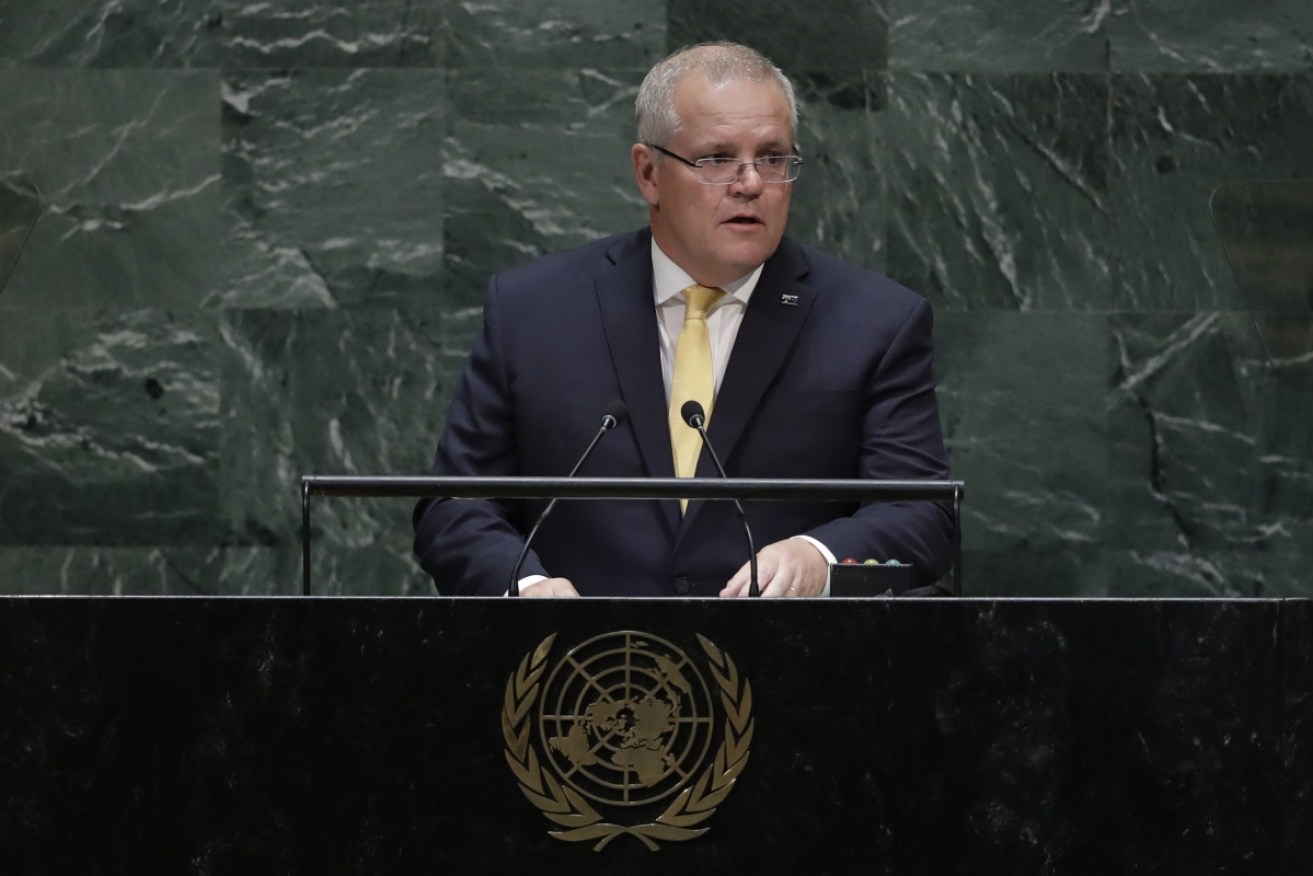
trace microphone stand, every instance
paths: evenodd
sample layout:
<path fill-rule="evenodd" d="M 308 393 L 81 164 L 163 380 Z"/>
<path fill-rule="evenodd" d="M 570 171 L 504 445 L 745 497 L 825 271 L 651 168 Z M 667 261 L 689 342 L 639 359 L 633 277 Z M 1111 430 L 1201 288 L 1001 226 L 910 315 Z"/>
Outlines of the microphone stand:
<path fill-rule="evenodd" d="M 623 402 L 617 400 L 608 407 L 602 418 L 600 427 L 583 453 L 567 477 L 574 477 L 591 454 L 603 436 L 622 422 L 626 415 L 626 409 Z M 519 596 L 519 573 L 526 559 L 530 545 L 540 527 L 559 501 L 559 497 L 553 497 L 535 522 L 524 542 L 522 549 L 513 567 L 507 592 L 508 596 Z"/>
<path fill-rule="evenodd" d="M 729 478 L 705 430 L 705 414 L 702 405 L 694 400 L 689 400 L 681 408 L 681 414 L 687 424 L 698 432 L 713 461 L 716 468 L 722 478 Z M 757 597 L 761 596 L 758 578 L 757 560 L 754 542 L 747 519 L 745 511 L 738 498 L 732 499 L 740 517 L 749 549 L 749 562 L 750 574 L 749 597 Z"/>

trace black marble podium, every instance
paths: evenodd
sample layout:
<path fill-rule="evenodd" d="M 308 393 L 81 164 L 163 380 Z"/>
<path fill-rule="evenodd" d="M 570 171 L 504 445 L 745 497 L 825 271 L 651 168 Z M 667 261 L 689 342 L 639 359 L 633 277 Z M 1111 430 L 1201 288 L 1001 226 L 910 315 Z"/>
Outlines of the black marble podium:
<path fill-rule="evenodd" d="M 1306 601 L 845 600 L 789 601 L 37 597 L 0 599 L 0 869 L 7 873 L 387 873 L 1228 874 L 1295 876 L 1313 869 L 1313 720 L 1313 603 Z M 574 643 L 633 629 L 703 661 L 702 637 L 728 658 L 752 693 L 750 758 L 697 839 L 658 842 L 657 852 L 627 834 L 604 845 L 559 840 L 510 767 L 502 720 L 515 701 L 507 681 L 553 633 L 552 661 Z"/>

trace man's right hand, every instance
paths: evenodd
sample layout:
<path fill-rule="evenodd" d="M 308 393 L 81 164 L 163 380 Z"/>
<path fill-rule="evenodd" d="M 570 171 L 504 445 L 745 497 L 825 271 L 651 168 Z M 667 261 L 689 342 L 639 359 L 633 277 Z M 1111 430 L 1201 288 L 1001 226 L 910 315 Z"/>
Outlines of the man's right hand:
<path fill-rule="evenodd" d="M 579 597 L 578 593 L 569 579 L 563 578 L 546 578 L 520 587 L 520 596 L 538 598 Z"/>

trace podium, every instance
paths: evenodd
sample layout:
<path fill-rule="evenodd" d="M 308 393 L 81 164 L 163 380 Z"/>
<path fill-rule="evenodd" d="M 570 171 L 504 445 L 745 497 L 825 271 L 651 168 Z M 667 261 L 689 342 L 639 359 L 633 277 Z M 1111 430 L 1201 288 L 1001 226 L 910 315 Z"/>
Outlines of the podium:
<path fill-rule="evenodd" d="M 8 873 L 810 873 L 1303 874 L 1313 863 L 1313 720 L 1313 604 L 1307 601 L 853 600 L 522 600 L 487 598 L 143 598 L 13 597 L 0 599 L 0 855 Z M 630 796 L 665 794 L 643 808 L 611 805 L 585 792 L 579 760 L 607 761 Z M 601 819 L 576 818 L 595 835 L 567 840 L 542 799 L 567 799 L 565 816 L 580 813 L 567 792 L 526 795 L 526 777 L 575 791 Z M 631 830 L 669 812 L 682 790 L 710 775 L 672 819 L 697 836 Z M 609 659 L 632 662 L 629 682 Z"/>

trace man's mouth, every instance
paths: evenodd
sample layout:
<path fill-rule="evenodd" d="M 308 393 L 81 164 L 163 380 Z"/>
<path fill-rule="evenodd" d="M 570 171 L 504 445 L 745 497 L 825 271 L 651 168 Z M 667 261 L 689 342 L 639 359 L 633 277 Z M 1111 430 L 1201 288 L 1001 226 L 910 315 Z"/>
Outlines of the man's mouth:
<path fill-rule="evenodd" d="M 726 224 L 743 225 L 758 225 L 763 224 L 760 219 L 750 216 L 738 216 L 730 218 L 726 222 Z"/>

